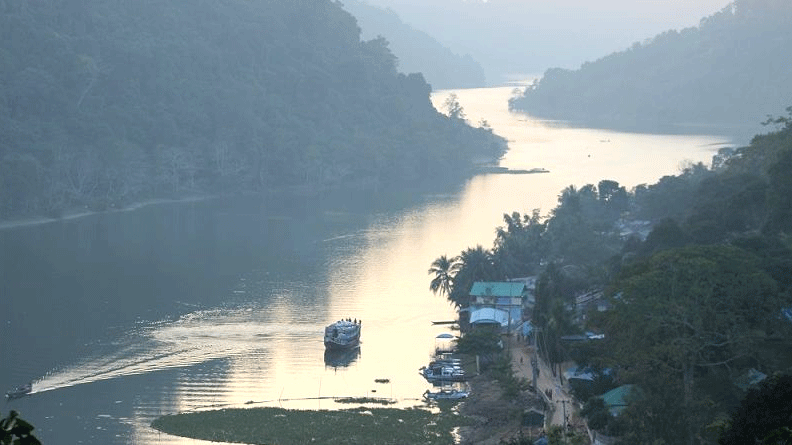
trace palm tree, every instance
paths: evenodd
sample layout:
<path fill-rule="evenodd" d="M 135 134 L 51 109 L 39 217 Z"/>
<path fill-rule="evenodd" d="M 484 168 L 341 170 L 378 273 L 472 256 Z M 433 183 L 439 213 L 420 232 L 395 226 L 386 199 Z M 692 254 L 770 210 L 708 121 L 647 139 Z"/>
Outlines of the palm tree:
<path fill-rule="evenodd" d="M 460 269 L 471 282 L 476 281 L 492 281 L 500 278 L 496 267 L 495 267 L 493 255 L 491 251 L 484 249 L 480 244 L 473 248 L 468 248 L 459 255 Z"/>
<path fill-rule="evenodd" d="M 454 277 L 459 272 L 460 263 L 457 256 L 449 259 L 445 254 L 433 261 L 427 273 L 435 275 L 430 284 L 430 290 L 435 294 L 450 296 L 452 290 Z"/>
<path fill-rule="evenodd" d="M 464 308 L 468 307 L 469 303 L 471 287 L 475 281 L 494 281 L 503 278 L 495 265 L 492 252 L 479 245 L 474 248 L 469 248 L 463 251 L 457 259 L 459 264 L 457 273 L 454 278 L 453 286 L 448 298 L 456 306 L 460 308 Z"/>

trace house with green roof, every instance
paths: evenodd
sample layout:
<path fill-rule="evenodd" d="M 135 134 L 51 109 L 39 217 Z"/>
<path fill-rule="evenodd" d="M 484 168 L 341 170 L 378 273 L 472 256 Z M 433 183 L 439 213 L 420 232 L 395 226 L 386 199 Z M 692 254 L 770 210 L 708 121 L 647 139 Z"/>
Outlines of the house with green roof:
<path fill-rule="evenodd" d="M 532 289 L 523 281 L 510 281 L 506 282 L 474 282 L 470 292 L 470 302 L 471 324 L 478 318 L 475 314 L 487 312 L 503 313 L 505 315 L 500 323 L 505 328 L 522 324 L 524 309 L 531 307 L 534 301 Z"/>
<path fill-rule="evenodd" d="M 599 397 L 603 399 L 605 406 L 613 416 L 617 416 L 623 412 L 629 405 L 631 399 L 636 396 L 637 392 L 635 385 L 631 384 L 626 384 L 613 389 L 603 394 Z"/>

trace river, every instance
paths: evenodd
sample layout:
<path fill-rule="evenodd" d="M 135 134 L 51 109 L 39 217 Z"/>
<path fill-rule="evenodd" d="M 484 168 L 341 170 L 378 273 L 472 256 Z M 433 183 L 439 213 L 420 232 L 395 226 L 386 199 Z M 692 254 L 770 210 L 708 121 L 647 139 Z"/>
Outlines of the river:
<path fill-rule="evenodd" d="M 708 162 L 715 151 L 730 140 L 714 135 L 657 135 L 574 128 L 507 111 L 510 87 L 454 91 L 471 123 L 485 119 L 496 133 L 508 138 L 510 149 L 500 165 L 514 169 L 545 168 L 548 174 L 483 174 L 441 193 L 423 194 L 387 191 L 334 194 L 312 198 L 282 195 L 252 196 L 155 205 L 42 224 L 0 229 L 0 363 L 0 387 L 4 390 L 33 379 L 33 395 L 4 404 L 35 425 L 37 436 L 47 444 L 194 444 L 203 442 L 160 434 L 148 426 L 160 414 L 225 407 L 260 406 L 331 409 L 344 408 L 327 396 L 376 396 L 396 399 L 400 406 L 415 406 L 428 385 L 417 373 L 435 348 L 435 337 L 448 328 L 430 322 L 454 318 L 453 307 L 429 291 L 428 265 L 441 254 L 454 255 L 477 244 L 490 247 L 503 213 L 552 210 L 563 187 L 613 179 L 628 187 L 653 182 L 690 162 Z M 339 318 L 362 319 L 362 343 L 359 355 L 325 358 L 322 340 L 323 327 Z M 450 91 L 435 92 L 434 103 L 440 108 Z"/>

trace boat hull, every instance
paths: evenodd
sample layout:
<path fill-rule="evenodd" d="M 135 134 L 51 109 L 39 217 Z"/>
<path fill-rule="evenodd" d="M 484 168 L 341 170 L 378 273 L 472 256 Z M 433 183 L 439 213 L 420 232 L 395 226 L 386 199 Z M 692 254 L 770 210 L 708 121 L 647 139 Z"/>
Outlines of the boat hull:
<path fill-rule="evenodd" d="M 347 342 L 337 342 L 325 340 L 324 344 L 326 349 L 334 351 L 341 350 L 350 350 L 359 347 L 360 343 L 359 338 L 355 340 Z"/>
<path fill-rule="evenodd" d="M 359 347 L 360 343 L 361 323 L 357 321 L 344 320 L 340 320 L 325 327 L 324 340 L 324 344 L 327 350 L 342 350 L 353 349 Z"/>

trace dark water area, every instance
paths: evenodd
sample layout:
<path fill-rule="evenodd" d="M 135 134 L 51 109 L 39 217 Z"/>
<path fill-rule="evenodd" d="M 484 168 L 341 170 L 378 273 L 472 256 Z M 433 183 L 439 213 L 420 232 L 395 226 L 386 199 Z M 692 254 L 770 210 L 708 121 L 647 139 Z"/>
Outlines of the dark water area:
<path fill-rule="evenodd" d="M 250 320 L 284 323 L 274 329 L 290 343 L 289 335 L 321 340 L 321 328 L 333 312 L 328 295 L 330 265 L 358 252 L 354 242 L 371 222 L 372 215 L 385 217 L 424 198 L 413 192 L 383 194 L 362 192 L 308 198 L 294 195 L 262 195 L 151 205 L 133 210 L 96 214 L 79 218 L 0 231 L 0 294 L 4 295 L 0 336 L 0 384 L 4 391 L 33 379 L 35 395 L 8 403 L 5 409 L 17 409 L 52 443 L 106 443 L 110 436 L 119 443 L 131 443 L 129 405 L 151 407 L 154 412 L 172 412 L 166 395 L 188 387 L 200 393 L 201 407 L 210 406 L 224 390 L 218 385 L 228 373 L 230 358 L 252 354 L 248 343 L 268 334 L 244 323 Z M 327 361 L 343 367 L 354 363 L 358 356 Z M 195 340 L 203 336 L 208 343 L 229 341 L 233 344 L 209 347 Z M 290 313 L 271 316 L 272 309 L 285 309 Z M 191 324 L 184 333 L 167 332 Z M 320 356 L 313 364 L 326 367 Z M 234 335 L 244 345 L 234 345 Z M 248 374 L 256 375 L 255 363 Z"/>

